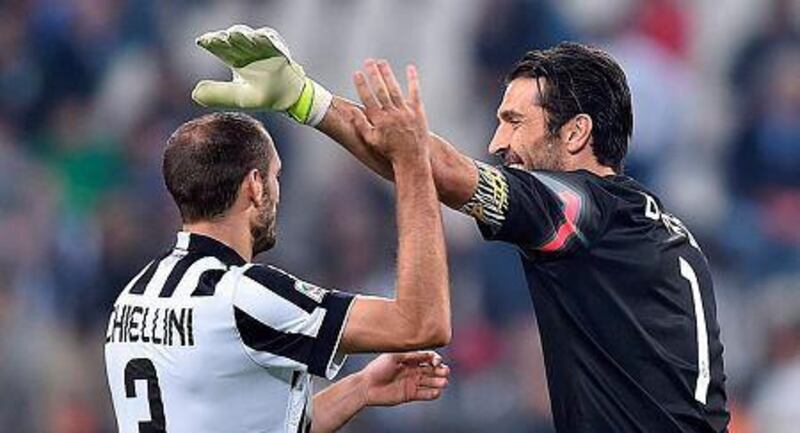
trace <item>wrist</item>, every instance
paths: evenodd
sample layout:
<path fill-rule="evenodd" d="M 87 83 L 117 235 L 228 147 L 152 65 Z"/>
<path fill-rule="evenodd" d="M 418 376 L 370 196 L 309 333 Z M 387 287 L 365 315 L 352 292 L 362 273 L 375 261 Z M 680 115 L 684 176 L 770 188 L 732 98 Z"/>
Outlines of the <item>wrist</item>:
<path fill-rule="evenodd" d="M 406 151 L 392 155 L 390 159 L 392 166 L 395 171 L 431 171 L 430 160 L 429 154 L 426 147 L 414 152 Z"/>
<path fill-rule="evenodd" d="M 304 85 L 300 95 L 296 102 L 287 110 L 287 114 L 296 121 L 313 127 L 320 123 L 331 106 L 333 98 L 332 94 L 322 86 L 306 76 Z"/>
<path fill-rule="evenodd" d="M 369 381 L 367 377 L 363 371 L 359 371 L 359 372 L 352 374 L 349 378 L 352 382 L 358 397 L 359 407 L 363 408 L 371 405 L 369 394 Z"/>

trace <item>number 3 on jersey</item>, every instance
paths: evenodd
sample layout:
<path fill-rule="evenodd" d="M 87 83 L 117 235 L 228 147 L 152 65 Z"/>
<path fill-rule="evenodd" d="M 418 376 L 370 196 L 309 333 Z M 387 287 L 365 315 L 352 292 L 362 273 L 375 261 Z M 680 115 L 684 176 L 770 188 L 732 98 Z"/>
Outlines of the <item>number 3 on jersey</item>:
<path fill-rule="evenodd" d="M 137 358 L 127 362 L 124 373 L 126 398 L 137 398 L 135 384 L 137 380 L 146 380 L 147 386 L 147 395 L 151 417 L 151 421 L 139 421 L 139 433 L 166 433 L 166 424 L 158 379 L 154 365 L 149 359 L 143 358 Z"/>
<path fill-rule="evenodd" d="M 691 289 L 696 320 L 696 333 L 698 353 L 698 376 L 696 382 L 694 398 L 701 403 L 706 404 L 709 382 L 710 384 L 710 367 L 708 341 L 707 329 L 704 309 L 697 277 L 695 271 L 688 262 L 683 257 L 679 257 L 679 264 L 681 276 L 688 281 Z"/>

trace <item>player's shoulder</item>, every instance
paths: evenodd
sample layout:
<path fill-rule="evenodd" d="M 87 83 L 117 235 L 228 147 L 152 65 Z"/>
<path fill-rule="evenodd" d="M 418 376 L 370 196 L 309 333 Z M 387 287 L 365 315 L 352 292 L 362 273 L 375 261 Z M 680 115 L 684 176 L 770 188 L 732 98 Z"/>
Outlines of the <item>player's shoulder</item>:
<path fill-rule="evenodd" d="M 583 221 L 589 224 L 582 224 L 586 229 L 598 235 L 605 232 L 608 226 L 623 215 L 634 213 L 638 214 L 649 208 L 662 208 L 661 202 L 657 195 L 633 178 L 623 174 L 618 174 L 602 176 L 587 170 L 578 170 L 574 171 L 532 171 L 528 172 L 564 203 L 566 210 L 571 205 L 578 210 L 573 213 L 581 216 Z M 627 220 L 628 216 L 621 217 Z"/>
<path fill-rule="evenodd" d="M 533 182 L 540 184 L 556 194 L 566 191 L 571 191 L 582 194 L 594 189 L 602 188 L 608 185 L 609 180 L 586 170 L 566 171 L 538 170 L 529 170 L 513 167 L 497 167 L 507 178 L 513 178 L 525 182 Z"/>
<path fill-rule="evenodd" d="M 305 310 L 310 311 L 317 307 L 322 301 L 327 291 L 296 276 L 276 266 L 259 264 L 248 264 L 242 271 L 242 276 L 237 283 L 238 291 L 259 292 L 265 292 L 271 295 L 276 295 L 300 307 Z"/>
<path fill-rule="evenodd" d="M 595 182 L 604 197 L 605 206 L 612 208 L 617 213 L 641 213 L 643 207 L 645 213 L 652 213 L 659 209 L 663 209 L 663 205 L 661 200 L 657 194 L 630 176 L 624 175 L 612 175 L 614 176 L 596 177 Z"/>
<path fill-rule="evenodd" d="M 517 176 L 529 176 L 544 184 L 551 189 L 557 191 L 568 189 L 583 191 L 603 189 L 615 190 L 621 188 L 625 189 L 638 188 L 643 188 L 631 178 L 623 175 L 617 175 L 601 176 L 590 171 L 582 169 L 571 171 L 529 170 L 523 170 L 512 168 L 508 168 L 507 173 Z"/>
<path fill-rule="evenodd" d="M 516 178 L 516 181 L 528 185 L 540 193 L 546 193 L 556 201 L 565 212 L 574 213 L 575 218 L 582 216 L 584 220 L 591 219 L 595 224 L 603 219 L 603 215 L 613 211 L 616 200 L 613 181 L 599 176 L 586 170 L 569 171 L 525 170 L 509 167 L 505 167 L 504 174 L 508 177 Z"/>
<path fill-rule="evenodd" d="M 285 270 L 275 266 L 266 264 L 256 264 L 249 264 L 241 269 L 242 274 L 246 282 L 252 282 L 267 288 L 277 289 L 285 287 L 294 287 L 297 282 L 302 280 Z"/>
<path fill-rule="evenodd" d="M 633 178 L 623 174 L 601 176 L 586 170 L 578 170 L 565 172 L 545 171 L 533 171 L 529 173 L 558 194 L 563 191 L 572 191 L 579 195 L 583 198 L 606 211 L 609 211 L 625 203 L 641 203 L 650 199 L 661 207 L 661 202 L 657 195 Z"/>

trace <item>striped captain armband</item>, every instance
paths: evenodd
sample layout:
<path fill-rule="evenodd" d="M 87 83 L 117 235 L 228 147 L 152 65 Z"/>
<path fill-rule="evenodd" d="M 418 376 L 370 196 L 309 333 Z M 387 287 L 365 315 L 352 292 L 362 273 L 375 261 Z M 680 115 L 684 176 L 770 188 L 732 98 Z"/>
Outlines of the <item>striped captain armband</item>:
<path fill-rule="evenodd" d="M 489 226 L 494 230 L 499 229 L 505 220 L 505 214 L 508 208 L 508 193 L 509 189 L 507 180 L 504 174 L 498 169 L 485 163 L 475 160 L 474 162 L 478 170 L 478 185 L 472 197 L 459 210 L 464 213 Z"/>

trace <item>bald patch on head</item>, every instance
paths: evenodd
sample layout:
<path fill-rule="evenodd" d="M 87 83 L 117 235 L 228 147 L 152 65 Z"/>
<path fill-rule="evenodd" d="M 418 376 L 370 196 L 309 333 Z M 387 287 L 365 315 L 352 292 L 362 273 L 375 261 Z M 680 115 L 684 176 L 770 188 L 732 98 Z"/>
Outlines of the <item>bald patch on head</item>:
<path fill-rule="evenodd" d="M 179 209 L 184 223 L 213 219 L 223 215 L 233 204 L 241 183 L 246 175 L 255 168 L 266 175 L 272 160 L 277 160 L 277 153 L 270 135 L 259 121 L 248 115 L 240 113 L 213 113 L 184 123 L 172 134 L 167 143 L 162 168 L 165 183 Z"/>

